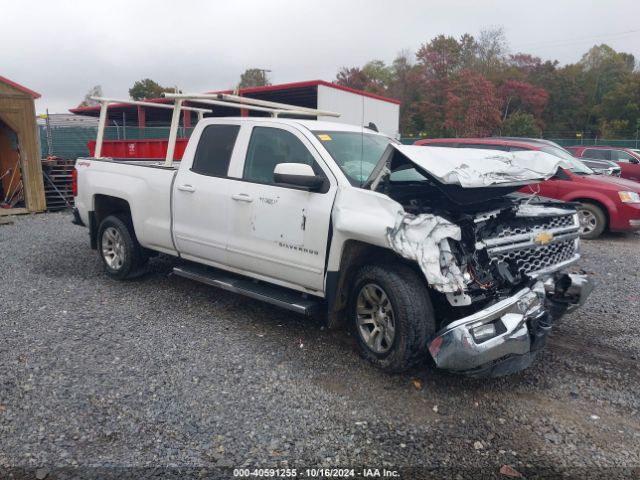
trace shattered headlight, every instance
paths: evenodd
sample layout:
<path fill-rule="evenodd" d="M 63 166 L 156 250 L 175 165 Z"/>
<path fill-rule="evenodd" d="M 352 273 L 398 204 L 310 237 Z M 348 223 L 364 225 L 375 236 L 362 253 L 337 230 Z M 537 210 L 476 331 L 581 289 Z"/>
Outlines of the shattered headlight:
<path fill-rule="evenodd" d="M 636 192 L 623 191 L 619 191 L 618 194 L 622 203 L 640 203 L 640 195 Z"/>

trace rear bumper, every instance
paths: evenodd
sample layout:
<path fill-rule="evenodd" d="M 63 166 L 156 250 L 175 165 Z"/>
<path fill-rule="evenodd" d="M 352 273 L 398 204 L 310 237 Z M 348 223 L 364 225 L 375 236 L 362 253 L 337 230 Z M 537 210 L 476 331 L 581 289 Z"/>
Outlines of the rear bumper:
<path fill-rule="evenodd" d="M 593 288 L 593 282 L 584 275 L 570 274 L 538 280 L 528 288 L 523 289 L 514 295 L 472 315 L 453 322 L 437 333 L 429 345 L 429 350 L 437 366 L 443 369 L 475 376 L 499 376 L 525 369 L 533 360 L 537 351 L 544 346 L 547 334 L 556 322 L 566 313 L 574 310 L 583 304 Z M 485 324 L 494 324 L 496 334 L 491 338 L 479 342 L 474 335 L 474 329 Z"/>

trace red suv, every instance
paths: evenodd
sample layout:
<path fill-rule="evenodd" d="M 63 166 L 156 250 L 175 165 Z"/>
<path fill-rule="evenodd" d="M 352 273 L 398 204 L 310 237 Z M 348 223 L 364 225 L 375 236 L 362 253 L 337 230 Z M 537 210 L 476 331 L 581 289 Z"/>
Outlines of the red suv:
<path fill-rule="evenodd" d="M 577 157 L 583 157 L 588 159 L 607 160 L 617 162 L 621 169 L 621 177 L 638 182 L 640 182 L 640 150 L 620 147 L 604 146 L 572 146 L 564 148 Z"/>
<path fill-rule="evenodd" d="M 581 227 L 581 237 L 588 239 L 596 238 L 606 229 L 613 231 L 630 231 L 640 229 L 640 184 L 626 179 L 611 176 L 597 175 L 590 169 L 557 144 L 545 140 L 525 139 L 486 138 L 449 138 L 445 139 L 428 139 L 416 141 L 415 144 L 432 147 L 473 148 L 506 151 L 538 150 L 558 157 L 564 160 L 565 167 L 559 168 L 555 176 L 543 182 L 525 187 L 521 191 L 529 194 L 534 193 L 551 198 L 579 203 L 578 210 Z"/>

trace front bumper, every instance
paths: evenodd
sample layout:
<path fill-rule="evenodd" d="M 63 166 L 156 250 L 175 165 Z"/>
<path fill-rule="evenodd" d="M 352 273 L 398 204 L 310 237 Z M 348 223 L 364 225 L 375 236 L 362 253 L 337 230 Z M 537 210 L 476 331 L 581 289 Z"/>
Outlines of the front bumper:
<path fill-rule="evenodd" d="M 566 313 L 574 310 L 583 304 L 593 288 L 593 282 L 585 275 L 571 274 L 537 280 L 529 287 L 523 289 L 514 295 L 469 316 L 453 322 L 438 332 L 429 345 L 429 350 L 437 366 L 443 369 L 476 376 L 499 376 L 525 369 L 534 359 L 537 351 L 541 349 L 552 326 Z M 474 329 L 485 324 L 494 324 L 496 335 L 485 340 L 477 340 L 474 334 Z"/>
<path fill-rule="evenodd" d="M 615 210 L 610 212 L 610 223 L 609 228 L 613 231 L 634 231 L 640 229 L 640 204 L 636 203 L 619 203 Z"/>

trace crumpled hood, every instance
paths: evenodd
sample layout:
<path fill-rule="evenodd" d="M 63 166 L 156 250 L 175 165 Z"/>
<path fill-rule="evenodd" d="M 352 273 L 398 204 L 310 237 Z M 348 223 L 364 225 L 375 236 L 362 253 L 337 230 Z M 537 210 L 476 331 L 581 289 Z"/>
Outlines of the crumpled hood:
<path fill-rule="evenodd" d="M 465 188 L 474 188 L 496 186 L 521 185 L 538 182 L 552 177 L 560 166 L 568 167 L 563 160 L 555 156 L 539 151 L 529 151 L 507 152 L 496 150 L 465 148 L 452 148 L 430 147 L 411 145 L 393 145 L 393 147 L 414 164 L 421 173 L 426 172 L 442 184 L 459 185 Z"/>

